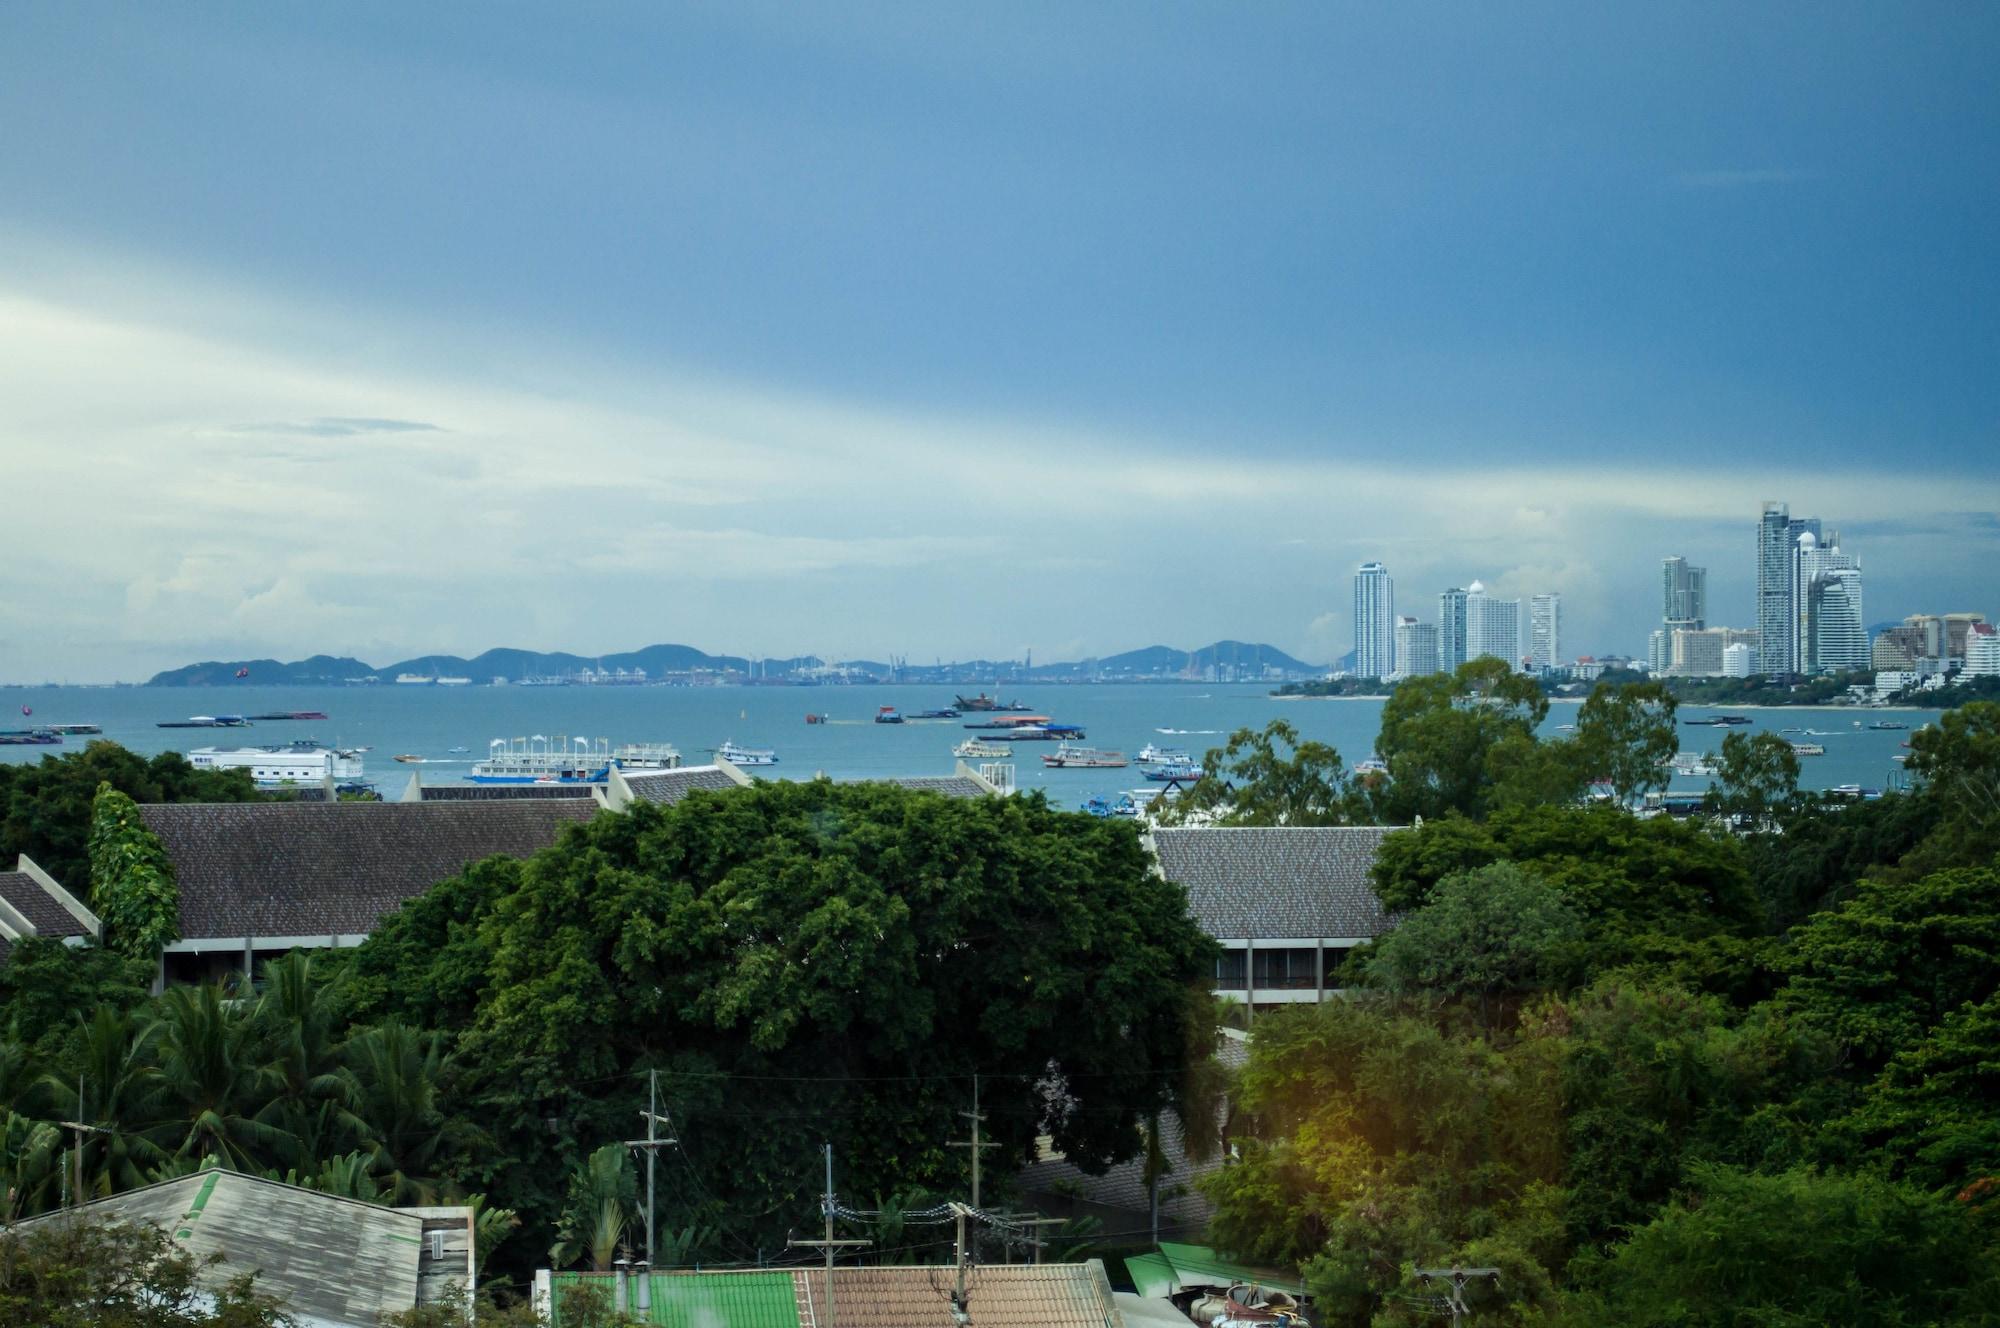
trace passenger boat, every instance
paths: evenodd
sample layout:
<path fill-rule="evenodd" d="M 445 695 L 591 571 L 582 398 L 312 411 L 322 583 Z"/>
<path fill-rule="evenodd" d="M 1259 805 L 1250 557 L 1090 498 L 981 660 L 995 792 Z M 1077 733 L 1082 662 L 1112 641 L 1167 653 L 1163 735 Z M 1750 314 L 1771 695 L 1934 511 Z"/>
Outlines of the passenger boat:
<path fill-rule="evenodd" d="M 1136 758 L 1141 765 L 1159 764 L 1180 765 L 1194 764 L 1192 756 L 1186 750 L 1165 748 L 1149 742 L 1138 754 Z"/>
<path fill-rule="evenodd" d="M 1200 779 L 1204 772 L 1201 766 L 1191 763 L 1177 763 L 1145 769 L 1143 773 L 1147 780 L 1163 782 L 1190 783 Z"/>
<path fill-rule="evenodd" d="M 1058 742 L 1079 741 L 1088 736 L 1079 725 L 1023 725 L 1006 730 L 1007 741 L 1054 741 Z"/>
<path fill-rule="evenodd" d="M 164 728 L 229 728 L 250 726 L 250 721 L 242 716 L 192 716 L 183 721 L 159 721 L 156 726 Z"/>
<path fill-rule="evenodd" d="M 194 749 L 187 754 L 190 765 L 199 770 L 247 770 L 259 787 L 276 788 L 294 785 L 320 785 L 330 778 L 337 781 L 358 781 L 365 775 L 363 758 L 358 750 L 329 748 L 309 739 L 285 744 L 230 748 L 211 747 Z"/>
<path fill-rule="evenodd" d="M 607 782 L 612 761 L 608 740 L 569 739 L 561 734 L 552 739 L 540 734 L 511 740 L 498 738 L 491 741 L 487 758 L 472 765 L 468 778 L 475 784 L 593 784 Z"/>
<path fill-rule="evenodd" d="M 1122 752 L 1086 747 L 1063 742 L 1055 752 L 1041 756 L 1043 764 L 1050 768 L 1124 768 L 1128 763 Z"/>
<path fill-rule="evenodd" d="M 1903 723 L 1891 721 L 1875 721 L 1867 726 L 1872 730 L 1898 731 L 1907 730 L 1909 726 Z"/>
<path fill-rule="evenodd" d="M 904 718 L 894 706 L 879 706 L 873 721 L 878 724 L 904 724 Z"/>
<path fill-rule="evenodd" d="M 1367 775 L 1388 774 L 1388 767 L 1386 762 L 1376 757 L 1370 757 L 1356 763 L 1352 768 L 1352 773 L 1356 775 Z"/>
<path fill-rule="evenodd" d="M 0 745 L 62 745 L 63 739 L 61 735 L 50 729 L 35 729 L 31 730 L 20 730 L 0 731 Z"/>
<path fill-rule="evenodd" d="M 1692 751 L 1680 751 L 1660 762 L 1678 777 L 1713 777 L 1719 773 L 1713 757 L 1707 753 Z"/>
<path fill-rule="evenodd" d="M 965 724 L 963 727 L 970 730 L 1009 730 L 1025 726 L 1036 726 L 1048 724 L 1050 716 L 1040 715 L 1019 714 L 1002 718 Z"/>
<path fill-rule="evenodd" d="M 987 759 L 1008 757 L 1012 756 L 1012 748 L 1006 745 L 984 741 L 976 738 L 970 738 L 960 743 L 952 749 L 954 756 L 964 759 Z"/>
<path fill-rule="evenodd" d="M 611 753 L 612 764 L 622 770 L 662 770 L 679 768 L 683 764 L 681 754 L 673 745 L 664 743 L 623 744 Z"/>
<path fill-rule="evenodd" d="M 725 741 L 714 753 L 721 759 L 738 766 L 765 766 L 778 764 L 779 758 L 774 749 L 757 749 L 740 746 L 732 741 Z"/>

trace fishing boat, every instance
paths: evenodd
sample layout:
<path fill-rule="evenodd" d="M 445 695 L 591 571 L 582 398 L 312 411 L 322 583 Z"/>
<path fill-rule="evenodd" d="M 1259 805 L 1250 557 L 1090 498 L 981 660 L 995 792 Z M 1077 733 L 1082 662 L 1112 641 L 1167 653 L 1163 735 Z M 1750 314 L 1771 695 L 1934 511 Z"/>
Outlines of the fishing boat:
<path fill-rule="evenodd" d="M 61 735 L 49 729 L 35 729 L 31 730 L 20 730 L 0 731 L 0 745 L 62 745 L 63 740 Z"/>
<path fill-rule="evenodd" d="M 1041 759 L 1046 768 L 1124 768 L 1129 763 L 1122 752 L 1086 747 L 1063 742 L 1055 752 L 1043 755 Z"/>
<path fill-rule="evenodd" d="M 879 706 L 873 721 L 878 724 L 904 724 L 904 718 L 894 706 Z"/>
<path fill-rule="evenodd" d="M 736 766 L 766 766 L 778 764 L 779 758 L 774 749 L 758 749 L 741 746 L 732 741 L 725 741 L 715 752 L 717 757 Z"/>
<path fill-rule="evenodd" d="M 472 783 L 499 785 L 528 784 L 593 784 L 607 782 L 612 761 L 608 740 L 570 739 L 561 734 L 553 738 L 541 735 L 510 739 L 496 738 L 489 743 L 488 757 L 472 765 L 469 777 Z"/>
<path fill-rule="evenodd" d="M 809 725 L 822 725 L 828 723 L 828 717 L 820 713 L 808 712 L 805 717 L 805 723 Z"/>
<path fill-rule="evenodd" d="M 1141 810 L 1138 802 L 1129 794 L 1122 794 L 1115 798 L 1094 796 L 1079 803 L 1079 809 L 1088 814 L 1102 818 L 1119 817 L 1137 817 Z"/>
<path fill-rule="evenodd" d="M 953 747 L 954 756 L 964 759 L 989 759 L 1011 757 L 1013 748 L 1004 744 L 993 743 L 974 738 L 970 738 Z"/>
<path fill-rule="evenodd" d="M 1189 752 L 1183 749 L 1164 748 L 1156 744 L 1149 743 L 1139 751 L 1136 760 L 1143 765 L 1157 764 L 1182 765 L 1193 764 L 1193 760 Z"/>

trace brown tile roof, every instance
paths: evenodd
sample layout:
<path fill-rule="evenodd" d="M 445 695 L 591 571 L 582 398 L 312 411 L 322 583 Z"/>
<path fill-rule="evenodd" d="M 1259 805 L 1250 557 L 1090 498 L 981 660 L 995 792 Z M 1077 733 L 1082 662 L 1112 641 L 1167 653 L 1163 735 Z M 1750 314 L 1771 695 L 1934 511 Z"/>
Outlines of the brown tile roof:
<path fill-rule="evenodd" d="M 180 895 L 180 931 L 184 939 L 367 934 L 389 912 L 472 863 L 497 855 L 524 857 L 553 843 L 565 827 L 586 822 L 599 810 L 594 801 L 565 799 L 422 803 L 357 802 L 331 803 L 154 804 L 140 808 L 145 823 L 161 840 L 175 868 Z"/>
<path fill-rule="evenodd" d="M 969 1273 L 967 1306 L 970 1328 L 1123 1328 L 1102 1264 L 1095 1261 L 1079 1264 L 1019 1265 L 981 1265 Z M 842 1267 L 833 1271 L 837 1324 L 826 1319 L 824 1270 L 795 1271 L 820 1328 L 958 1328 L 949 1298 L 954 1286 L 954 1269 L 948 1265 L 930 1266 Z"/>
<path fill-rule="evenodd" d="M 1376 897 L 1370 875 L 1382 839 L 1394 831 L 1392 827 L 1175 827 L 1153 831 L 1154 851 L 1164 877 L 1187 888 L 1191 915 L 1212 936 L 1225 940 L 1295 938 L 1373 938 L 1389 930 L 1394 921 Z"/>
<path fill-rule="evenodd" d="M 24 872 L 0 872 L 0 897 L 25 917 L 40 937 L 57 938 L 88 935 L 89 929 L 53 897 L 31 876 Z"/>

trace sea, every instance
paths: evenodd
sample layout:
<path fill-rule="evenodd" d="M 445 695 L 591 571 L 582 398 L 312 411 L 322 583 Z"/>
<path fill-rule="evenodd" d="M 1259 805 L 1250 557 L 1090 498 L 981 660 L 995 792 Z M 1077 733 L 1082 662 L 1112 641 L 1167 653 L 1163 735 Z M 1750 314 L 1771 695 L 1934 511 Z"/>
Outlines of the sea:
<path fill-rule="evenodd" d="M 983 716 L 885 725 L 872 721 L 880 706 L 909 713 L 951 705 L 954 688 L 928 685 L 787 687 L 561 686 L 262 686 L 248 683 L 226 687 L 0 687 L 0 728 L 95 722 L 108 739 L 144 755 L 209 746 L 280 744 L 308 738 L 346 747 L 365 747 L 366 778 L 384 797 L 400 797 L 417 770 L 425 784 L 464 782 L 492 741 L 537 735 L 676 745 L 687 764 L 700 764 L 724 741 L 776 750 L 779 764 L 752 770 L 757 777 L 850 779 L 949 774 L 956 767 L 952 747 L 971 735 L 1004 742 L 1004 736 L 964 729 Z M 1197 760 L 1236 730 L 1285 718 L 1306 738 L 1332 744 L 1350 764 L 1372 756 L 1383 703 L 1380 699 L 1285 699 L 1259 684 L 1026 684 L 1003 693 L 1058 722 L 1082 725 L 1089 745 L 1135 755 L 1147 743 L 1184 750 Z M 1740 731 L 1772 730 L 1825 748 L 1825 755 L 1802 757 L 1802 784 L 1811 789 L 1900 787 L 1902 743 L 1933 714 L 1915 710 L 1753 707 L 1728 710 L 1751 719 Z M 1124 769 L 1047 769 L 1039 759 L 1054 743 L 1013 743 L 1016 786 L 1043 791 L 1064 808 L 1148 786 L 1136 764 Z M 323 710 L 326 721 L 266 721 L 246 729 L 162 729 L 157 722 L 197 715 L 244 714 Z M 74 736 L 61 748 L 0 746 L 0 761 L 19 763 L 79 748 L 93 738 Z M 1682 751 L 1714 752 L 1728 728 L 1682 726 Z M 1544 732 L 1575 722 L 1575 704 L 1553 703 Z M 1674 790 L 1700 790 L 1707 779 L 1675 778 Z M 1683 706 L 1683 721 L 1724 712 Z M 1905 730 L 1868 728 L 1882 722 L 1908 724 Z M 396 763 L 398 754 L 421 757 L 421 764 Z M 823 724 L 807 724 L 808 712 L 827 716 Z"/>

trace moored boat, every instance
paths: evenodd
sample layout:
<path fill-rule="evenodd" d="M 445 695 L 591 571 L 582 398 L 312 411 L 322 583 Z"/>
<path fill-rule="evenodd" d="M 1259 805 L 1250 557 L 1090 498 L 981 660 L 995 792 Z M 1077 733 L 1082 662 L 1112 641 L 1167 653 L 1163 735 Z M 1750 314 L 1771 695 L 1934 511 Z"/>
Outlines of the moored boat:
<path fill-rule="evenodd" d="M 1122 752 L 1086 747 L 1063 742 L 1056 751 L 1042 756 L 1042 763 L 1049 768 L 1124 768 L 1128 763 Z"/>
<path fill-rule="evenodd" d="M 920 720 L 943 719 L 955 719 L 960 717 L 961 712 L 954 708 L 940 708 L 915 712 L 910 718 Z"/>
<path fill-rule="evenodd" d="M 954 756 L 964 759 L 990 759 L 1008 757 L 1012 755 L 1012 748 L 1004 744 L 994 743 L 975 738 L 969 738 L 953 748 Z"/>
<path fill-rule="evenodd" d="M 741 746 L 731 740 L 727 740 L 714 751 L 718 758 L 738 766 L 765 766 L 778 764 L 779 758 L 774 749 L 760 749 Z"/>
<path fill-rule="evenodd" d="M 1816 743 L 1794 742 L 1790 744 L 1793 753 L 1799 756 L 1817 756 L 1824 755 L 1826 750 L 1824 746 Z"/>
<path fill-rule="evenodd" d="M 879 706 L 873 721 L 878 724 L 904 724 L 904 718 L 894 706 Z"/>
<path fill-rule="evenodd" d="M 1009 730 L 1020 727 L 1045 725 L 1050 722 L 1050 717 L 1045 715 L 1018 714 L 995 719 L 965 724 L 963 727 L 970 730 Z"/>
<path fill-rule="evenodd" d="M 1192 756 L 1187 750 L 1167 748 L 1149 742 L 1138 753 L 1136 759 L 1142 765 L 1158 764 L 1181 765 L 1194 764 Z"/>
<path fill-rule="evenodd" d="M 1178 763 L 1144 769 L 1145 779 L 1162 782 L 1191 783 L 1201 778 L 1204 772 L 1202 766 L 1192 763 Z"/>
<path fill-rule="evenodd" d="M 63 737 L 51 729 L 0 731 L 0 745 L 62 745 Z"/>
<path fill-rule="evenodd" d="M 210 747 L 194 749 L 187 754 L 190 764 L 200 770 L 247 770 L 259 787 L 274 788 L 302 785 L 318 785 L 330 779 L 338 781 L 358 781 L 365 775 L 363 759 L 358 750 L 329 748 L 309 739 L 285 744 L 231 748 Z"/>
<path fill-rule="evenodd" d="M 475 784 L 591 784 L 607 782 L 612 761 L 608 739 L 568 738 L 561 734 L 552 739 L 540 734 L 529 737 L 491 740 L 487 757 L 473 764 L 468 778 Z"/>
<path fill-rule="evenodd" d="M 275 712 L 248 716 L 251 721 L 323 721 L 329 718 L 325 712 L 313 710 Z"/>

